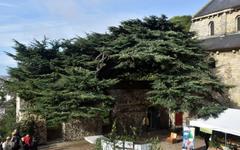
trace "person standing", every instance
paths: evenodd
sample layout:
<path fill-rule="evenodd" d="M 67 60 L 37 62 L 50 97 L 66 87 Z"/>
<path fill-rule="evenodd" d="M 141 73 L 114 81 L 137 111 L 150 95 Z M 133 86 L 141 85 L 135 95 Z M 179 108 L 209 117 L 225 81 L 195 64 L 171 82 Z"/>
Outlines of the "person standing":
<path fill-rule="evenodd" d="M 12 150 L 12 145 L 11 138 L 9 136 L 5 139 L 7 140 L 2 144 L 2 149 L 5 150 Z"/>
<path fill-rule="evenodd" d="M 204 139 L 205 143 L 206 147 L 205 145 L 206 149 L 207 150 L 209 147 L 209 140 L 211 136 L 210 134 L 204 133 Z"/>
<path fill-rule="evenodd" d="M 142 123 L 142 127 L 143 133 L 146 132 L 148 132 L 149 123 L 149 119 L 146 113 L 145 116 L 143 118 Z"/>
<path fill-rule="evenodd" d="M 32 139 L 30 135 L 28 134 L 27 134 L 22 138 L 23 146 L 24 150 L 30 150 L 32 143 Z"/>
<path fill-rule="evenodd" d="M 21 147 L 21 139 L 17 130 L 15 130 L 12 132 L 12 136 L 11 141 L 13 145 L 12 148 L 12 150 L 19 150 Z"/>
<path fill-rule="evenodd" d="M 0 145 L 0 150 L 3 150 L 3 146 L 2 148 L 3 142 L 1 140 Z"/>

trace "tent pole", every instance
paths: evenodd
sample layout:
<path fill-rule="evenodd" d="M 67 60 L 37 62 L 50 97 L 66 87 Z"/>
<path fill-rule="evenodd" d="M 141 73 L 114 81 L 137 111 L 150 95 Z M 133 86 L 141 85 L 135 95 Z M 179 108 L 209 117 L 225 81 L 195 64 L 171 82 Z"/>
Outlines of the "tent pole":
<path fill-rule="evenodd" d="M 227 146 L 227 134 L 225 132 L 225 146 Z"/>

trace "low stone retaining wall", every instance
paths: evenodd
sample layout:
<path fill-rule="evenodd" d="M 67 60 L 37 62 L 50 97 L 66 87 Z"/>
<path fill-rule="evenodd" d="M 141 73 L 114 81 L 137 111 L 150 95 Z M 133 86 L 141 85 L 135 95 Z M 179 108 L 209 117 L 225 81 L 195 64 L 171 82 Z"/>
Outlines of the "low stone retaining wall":
<path fill-rule="evenodd" d="M 63 140 L 66 141 L 82 140 L 84 138 L 82 137 L 93 135 L 100 134 L 102 131 L 102 122 L 98 119 L 84 119 L 80 120 L 75 120 L 67 123 L 63 123 Z"/>

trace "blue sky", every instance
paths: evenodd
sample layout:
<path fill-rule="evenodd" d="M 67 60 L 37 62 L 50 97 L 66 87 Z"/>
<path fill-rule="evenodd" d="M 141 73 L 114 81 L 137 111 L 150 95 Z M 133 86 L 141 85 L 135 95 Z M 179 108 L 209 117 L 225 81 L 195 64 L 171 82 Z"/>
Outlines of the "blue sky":
<path fill-rule="evenodd" d="M 146 16 L 153 15 L 160 16 L 162 13 L 170 17 L 178 15 L 193 15 L 210 0 L 0 0 L 0 75 L 7 75 L 7 68 L 16 66 L 16 63 L 4 53 L 5 51 L 14 53 L 13 45 L 14 47 L 13 38 L 23 43 L 28 44 L 34 39 L 41 40 L 45 36 L 51 39 L 67 38 L 71 38 L 75 36 L 83 36 L 87 33 L 96 32 L 102 33 L 107 31 L 107 27 L 117 25 L 123 20 L 135 18 L 142 18 Z"/>

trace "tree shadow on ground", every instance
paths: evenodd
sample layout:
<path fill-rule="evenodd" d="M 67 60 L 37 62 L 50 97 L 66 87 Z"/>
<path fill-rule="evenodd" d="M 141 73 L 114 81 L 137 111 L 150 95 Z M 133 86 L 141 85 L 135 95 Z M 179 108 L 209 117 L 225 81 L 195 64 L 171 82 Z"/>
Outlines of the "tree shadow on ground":
<path fill-rule="evenodd" d="M 205 146 L 201 146 L 203 147 L 196 148 L 195 150 L 206 150 Z"/>

